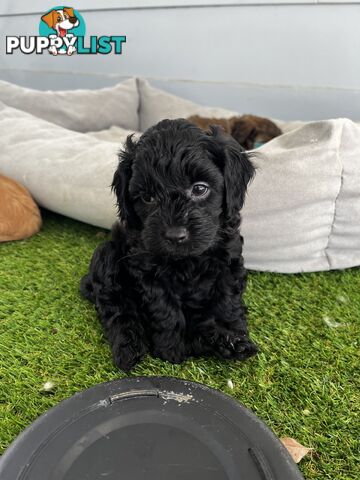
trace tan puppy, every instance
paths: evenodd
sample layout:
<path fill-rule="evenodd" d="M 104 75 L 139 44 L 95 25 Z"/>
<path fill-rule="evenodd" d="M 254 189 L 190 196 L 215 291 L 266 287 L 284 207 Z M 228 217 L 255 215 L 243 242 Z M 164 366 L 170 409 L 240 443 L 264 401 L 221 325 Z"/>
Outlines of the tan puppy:
<path fill-rule="evenodd" d="M 27 189 L 15 181 L 0 174 L 0 242 L 23 239 L 29 237 L 38 232 L 41 226 L 41 217 L 39 209 Z"/>

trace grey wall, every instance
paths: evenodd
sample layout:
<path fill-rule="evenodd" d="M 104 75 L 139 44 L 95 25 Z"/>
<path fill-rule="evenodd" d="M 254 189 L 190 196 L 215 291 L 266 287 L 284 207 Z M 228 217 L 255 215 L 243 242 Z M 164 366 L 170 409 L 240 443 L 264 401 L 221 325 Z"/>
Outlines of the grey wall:
<path fill-rule="evenodd" d="M 53 57 L 47 54 L 39 55 L 5 54 L 5 35 L 37 35 L 40 17 L 49 7 L 49 1 L 34 0 L 30 2 L 2 0 L 0 7 L 1 50 L 0 55 L 0 78 L 31 87 L 43 89 L 93 88 L 113 84 L 125 77 L 132 75 L 149 77 L 155 85 L 204 104 L 222 106 L 243 112 L 248 112 L 286 119 L 315 119 L 344 116 L 360 121 L 360 1 L 351 3 L 280 0 L 274 5 L 267 0 L 247 1 L 184 0 L 180 1 L 158 0 L 114 0 L 92 1 L 78 0 L 74 5 L 86 19 L 87 35 L 127 35 L 123 55 L 76 55 L 72 57 Z"/>

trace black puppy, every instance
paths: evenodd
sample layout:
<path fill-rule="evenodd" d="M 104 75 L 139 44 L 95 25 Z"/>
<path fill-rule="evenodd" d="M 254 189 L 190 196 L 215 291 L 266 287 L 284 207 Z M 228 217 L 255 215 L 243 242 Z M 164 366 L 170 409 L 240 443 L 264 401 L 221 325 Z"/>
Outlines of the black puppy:
<path fill-rule="evenodd" d="M 84 297 L 94 303 L 112 348 L 115 364 L 127 372 L 147 353 L 176 364 L 191 356 L 195 357 L 212 355 L 229 359 L 244 359 L 256 353 L 256 347 L 248 337 L 245 308 L 242 298 L 246 283 L 246 272 L 243 266 L 242 249 L 242 238 L 239 233 L 240 217 L 239 212 L 243 204 L 247 185 L 255 171 L 247 155 L 235 140 L 224 134 L 218 126 L 205 132 L 183 119 L 162 121 L 145 132 L 136 143 L 128 136 L 125 148 L 119 155 L 120 161 L 111 186 L 117 195 L 120 221 L 113 226 L 111 241 L 106 241 L 97 248 L 92 259 L 89 273 L 81 280 L 81 291 Z"/>

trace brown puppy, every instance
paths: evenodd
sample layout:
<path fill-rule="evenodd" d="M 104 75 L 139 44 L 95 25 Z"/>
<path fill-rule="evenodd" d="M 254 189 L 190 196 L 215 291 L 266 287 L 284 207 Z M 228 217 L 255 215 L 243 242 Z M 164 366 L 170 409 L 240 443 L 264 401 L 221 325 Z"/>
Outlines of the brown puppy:
<path fill-rule="evenodd" d="M 0 175 L 0 242 L 10 241 L 23 239 L 29 237 L 38 232 L 41 226 L 41 217 L 39 209 L 28 191 L 22 185 L 7 177 Z"/>
<path fill-rule="evenodd" d="M 282 134 L 282 131 L 269 119 L 252 115 L 235 116 L 227 119 L 221 118 L 216 118 L 202 117 L 197 115 L 193 115 L 187 119 L 204 130 L 208 130 L 210 125 L 218 125 L 222 127 L 226 133 L 230 134 L 241 145 L 247 150 L 250 150 L 258 147 L 272 139 Z"/>

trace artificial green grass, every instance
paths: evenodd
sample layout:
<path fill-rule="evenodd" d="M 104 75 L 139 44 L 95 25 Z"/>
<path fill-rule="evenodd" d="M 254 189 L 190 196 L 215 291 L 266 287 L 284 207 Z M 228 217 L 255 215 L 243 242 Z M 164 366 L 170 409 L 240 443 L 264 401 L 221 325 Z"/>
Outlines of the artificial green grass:
<path fill-rule="evenodd" d="M 231 363 L 211 359 L 191 360 L 177 366 L 147 357 L 131 375 L 169 375 L 205 383 L 233 396 L 252 410 L 272 428 L 278 436 L 289 436 L 314 449 L 313 454 L 302 460 L 300 467 L 306 479 L 358 479 L 359 423 L 359 361 L 360 269 L 343 271 L 293 275 L 250 273 L 246 298 L 249 309 L 249 322 L 251 335 L 261 348 L 261 353 L 245 363 Z M 29 240 L 0 245 L 0 451 L 4 450 L 19 433 L 42 413 L 74 393 L 99 383 L 125 376 L 113 365 L 110 351 L 92 305 L 80 297 L 78 287 L 81 276 L 85 273 L 94 248 L 109 235 L 105 231 L 44 211 L 44 225 L 41 232 Z M 51 394 L 41 392 L 42 386 L 47 380 L 56 384 Z M 232 379 L 235 388 L 229 389 L 227 379 Z"/>

